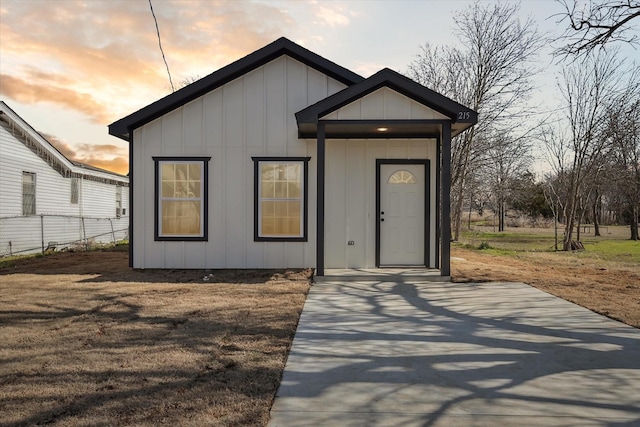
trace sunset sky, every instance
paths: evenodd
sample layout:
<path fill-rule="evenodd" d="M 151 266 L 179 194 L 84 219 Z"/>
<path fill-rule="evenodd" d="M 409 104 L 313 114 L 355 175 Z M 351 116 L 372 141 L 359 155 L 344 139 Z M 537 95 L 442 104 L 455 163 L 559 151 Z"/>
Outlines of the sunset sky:
<path fill-rule="evenodd" d="M 68 157 L 120 173 L 128 171 L 127 147 L 125 142 L 107 134 L 107 125 L 172 92 L 159 48 L 155 27 L 148 0 L 0 0 L 0 98 Z M 266 1 L 152 0 L 160 31 L 163 46 L 174 83 L 179 86 L 184 80 L 205 76 L 283 36 L 329 59 L 366 77 L 386 66 L 403 73 L 425 43 L 456 45 L 453 16 L 455 12 L 467 8 L 472 2 L 467 0 L 385 1 L 306 1 L 300 0 Z M 553 15 L 562 11 L 561 6 L 553 0 L 523 0 L 521 4 L 522 19 L 530 16 L 537 21 L 541 31 L 557 35 L 562 29 Z M 550 49 L 539 60 L 548 71 L 539 77 L 540 96 L 548 96 L 555 84 Z M 630 49 L 630 54 L 640 56 L 640 52 Z"/>

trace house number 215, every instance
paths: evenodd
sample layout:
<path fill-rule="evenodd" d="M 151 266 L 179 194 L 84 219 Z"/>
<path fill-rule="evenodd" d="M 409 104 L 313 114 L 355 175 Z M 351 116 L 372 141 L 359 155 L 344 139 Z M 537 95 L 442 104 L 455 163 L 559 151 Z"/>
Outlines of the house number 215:
<path fill-rule="evenodd" d="M 464 112 L 458 112 L 458 120 L 468 120 L 470 117 L 470 112 L 466 111 Z"/>

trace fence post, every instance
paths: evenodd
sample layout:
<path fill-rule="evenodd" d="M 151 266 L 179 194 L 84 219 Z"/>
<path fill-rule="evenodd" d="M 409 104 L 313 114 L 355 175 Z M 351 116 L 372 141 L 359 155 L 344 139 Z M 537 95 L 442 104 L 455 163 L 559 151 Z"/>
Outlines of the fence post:
<path fill-rule="evenodd" d="M 82 225 L 83 237 L 83 238 L 85 249 L 86 251 L 88 248 L 88 244 L 86 236 L 85 221 L 84 216 L 81 216 Z"/>
<path fill-rule="evenodd" d="M 114 230 L 112 220 L 111 218 L 108 218 L 110 223 L 112 234 L 114 246 L 116 243 L 116 239 Z"/>
<path fill-rule="evenodd" d="M 44 239 L 44 227 L 43 214 L 40 214 L 41 224 L 41 244 L 42 254 L 46 253 L 45 252 Z"/>

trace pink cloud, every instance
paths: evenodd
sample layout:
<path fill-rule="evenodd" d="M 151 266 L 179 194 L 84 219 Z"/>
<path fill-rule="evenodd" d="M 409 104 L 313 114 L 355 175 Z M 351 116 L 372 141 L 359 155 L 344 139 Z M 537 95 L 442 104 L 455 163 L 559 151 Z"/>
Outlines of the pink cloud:
<path fill-rule="evenodd" d="M 76 161 L 121 174 L 128 174 L 129 164 L 123 149 L 115 145 L 107 144 L 99 144 L 95 145 L 87 144 L 80 144 L 76 149 L 62 139 L 54 135 L 41 132 L 41 135 L 68 159 Z"/>
<path fill-rule="evenodd" d="M 61 139 L 53 135 L 41 132 L 40 133 L 43 137 L 62 154 L 67 158 L 71 160 L 76 160 L 77 154 L 75 150 L 71 146 Z"/>
<path fill-rule="evenodd" d="M 48 81 L 24 79 L 6 74 L 0 74 L 0 94 L 7 97 L 26 104 L 32 103 L 47 102 L 55 104 L 74 110 L 82 112 L 97 122 L 104 123 L 108 122 L 110 115 L 105 105 L 89 94 L 77 91 L 63 85 L 57 85 L 54 76 Z"/>
<path fill-rule="evenodd" d="M 122 157 L 116 157 L 108 159 L 97 157 L 88 156 L 90 157 L 81 157 L 75 160 L 89 165 L 110 171 L 123 175 L 126 175 L 129 171 L 129 164 L 127 159 Z"/>
<path fill-rule="evenodd" d="M 95 122 L 106 124 L 166 95 L 170 88 L 158 44 L 154 22 L 147 2 L 79 1 L 8 1 L 3 1 L 3 18 L 0 23 L 0 52 L 3 62 L 2 95 L 21 102 L 49 102 L 84 113 Z M 206 75 L 282 35 L 282 28 L 294 28 L 294 23 L 287 13 L 272 5 L 250 2 L 163 1 L 153 3 L 165 52 L 175 83 L 196 75 Z"/>

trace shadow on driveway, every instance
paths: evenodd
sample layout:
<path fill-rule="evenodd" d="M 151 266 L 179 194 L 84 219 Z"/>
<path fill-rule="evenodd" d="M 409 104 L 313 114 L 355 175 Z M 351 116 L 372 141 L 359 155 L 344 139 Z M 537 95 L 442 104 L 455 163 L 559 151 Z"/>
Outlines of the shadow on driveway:
<path fill-rule="evenodd" d="M 495 425 L 614 426 L 640 425 L 640 331 L 521 283 L 429 283 L 339 282 L 316 284 L 308 297 L 271 415 L 270 426 L 334 425 L 349 426 L 401 425 L 406 426 L 491 426 Z"/>

